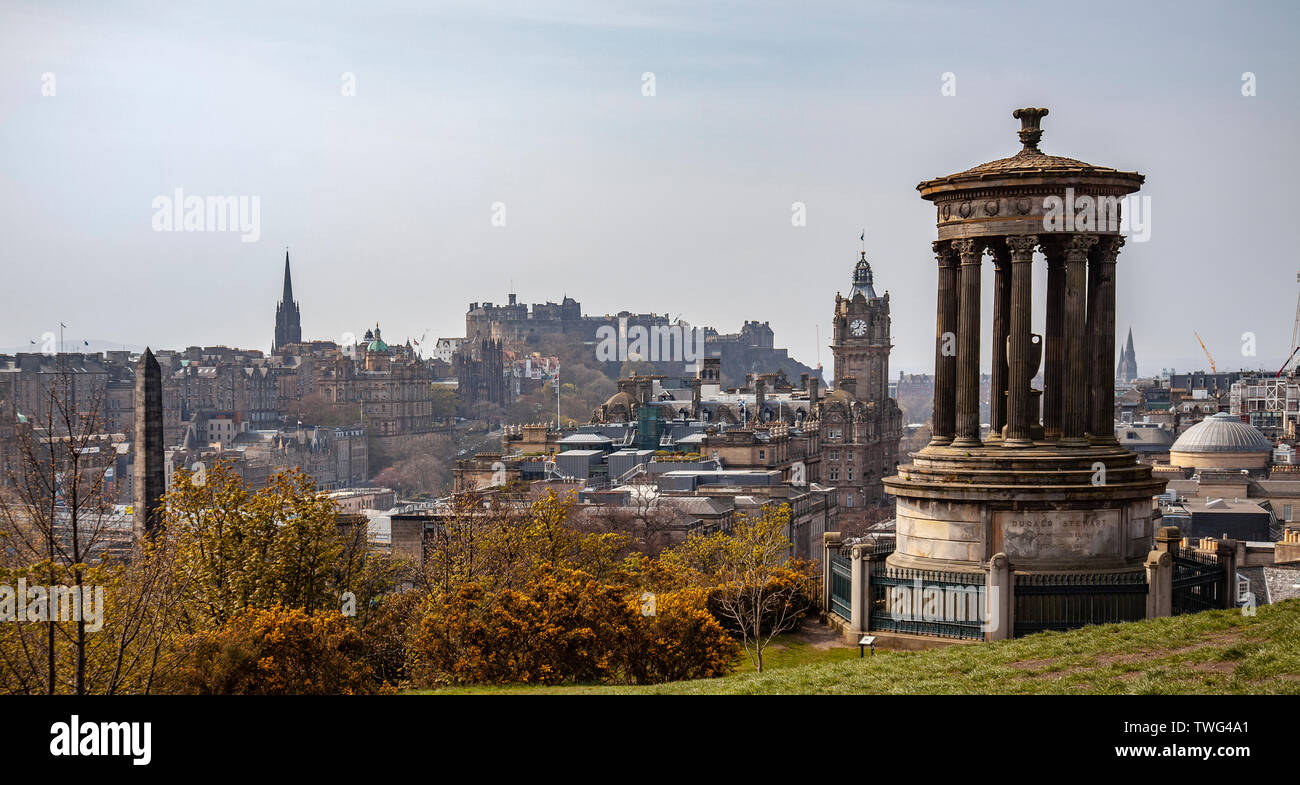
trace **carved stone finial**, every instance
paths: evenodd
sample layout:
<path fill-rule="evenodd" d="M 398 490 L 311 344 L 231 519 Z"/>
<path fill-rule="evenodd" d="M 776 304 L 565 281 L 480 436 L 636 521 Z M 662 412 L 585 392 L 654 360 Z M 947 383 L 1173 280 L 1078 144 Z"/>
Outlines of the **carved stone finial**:
<path fill-rule="evenodd" d="M 1043 132 L 1040 127 L 1041 118 L 1049 115 L 1049 110 L 1045 108 L 1027 107 L 1013 111 L 1013 117 L 1021 120 L 1022 126 L 1019 132 L 1019 137 L 1023 145 L 1023 151 L 1041 152 L 1038 147 Z"/>

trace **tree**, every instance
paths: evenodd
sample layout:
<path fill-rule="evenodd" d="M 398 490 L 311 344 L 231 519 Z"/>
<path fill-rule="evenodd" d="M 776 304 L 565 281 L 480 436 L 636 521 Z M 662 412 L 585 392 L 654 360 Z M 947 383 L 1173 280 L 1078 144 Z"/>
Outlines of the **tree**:
<path fill-rule="evenodd" d="M 671 545 L 674 532 L 684 531 L 689 517 L 673 500 L 656 494 L 641 492 L 650 486 L 632 485 L 632 493 L 623 505 L 604 505 L 587 508 L 574 524 L 581 531 L 622 534 L 630 538 L 636 549 L 649 556 L 655 556 Z"/>
<path fill-rule="evenodd" d="M 38 406 L 17 429 L 15 457 L 0 480 L 0 569 L 6 576 L 40 588 L 42 599 L 85 603 L 84 589 L 93 592 L 110 578 L 112 570 L 88 566 L 107 550 L 130 550 L 130 522 L 114 508 L 113 483 L 108 479 L 118 445 L 111 435 L 102 432 L 105 385 L 103 378 L 70 370 L 59 355 L 56 372 L 44 378 Z M 95 622 L 87 620 L 85 612 L 73 615 L 71 607 L 53 608 L 42 610 L 40 620 L 24 619 L 0 633 L 0 671 L 8 671 L 9 677 L 0 679 L 5 689 L 21 692 L 41 691 L 51 695 L 68 687 L 78 695 L 88 692 L 88 666 L 92 647 L 105 643 L 88 637 Z M 63 654 L 71 658 L 70 668 L 61 667 Z"/>
<path fill-rule="evenodd" d="M 331 401 L 320 388 L 302 397 L 297 403 L 296 411 L 290 413 L 291 416 L 305 424 L 325 426 L 352 426 L 362 421 L 360 403 L 338 403 Z"/>
<path fill-rule="evenodd" d="M 763 671 L 764 651 L 773 638 L 798 626 L 810 606 L 808 583 L 813 574 L 812 564 L 790 559 L 791 545 L 787 535 L 791 512 L 788 503 L 777 506 L 768 505 L 755 514 L 737 513 L 730 530 L 690 537 L 686 543 L 665 553 L 658 574 L 660 580 L 670 584 L 684 584 L 708 588 L 710 607 L 723 623 L 741 637 L 741 644 L 757 671 Z"/>
<path fill-rule="evenodd" d="M 401 574 L 385 557 L 371 551 L 362 526 L 350 527 L 350 537 L 341 531 L 338 509 L 332 500 L 316 491 L 310 477 L 295 469 L 276 474 L 265 488 L 251 492 L 225 462 L 217 462 L 201 483 L 190 472 L 178 471 L 165 501 L 166 536 L 174 543 L 182 600 L 191 630 L 223 625 L 248 608 L 290 607 L 308 610 L 339 609 L 344 592 L 351 592 L 360 608 L 394 586 Z"/>
<path fill-rule="evenodd" d="M 456 399 L 456 394 L 454 389 L 444 384 L 432 384 L 432 416 L 434 420 L 446 422 L 450 421 L 455 417 Z"/>

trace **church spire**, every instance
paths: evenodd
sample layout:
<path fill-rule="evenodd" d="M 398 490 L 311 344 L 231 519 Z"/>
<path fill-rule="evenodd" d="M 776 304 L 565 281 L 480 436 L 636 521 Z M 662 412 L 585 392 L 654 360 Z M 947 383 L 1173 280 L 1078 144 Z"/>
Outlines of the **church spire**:
<path fill-rule="evenodd" d="M 282 298 L 276 309 L 276 320 L 272 352 L 276 353 L 287 344 L 302 342 L 301 332 L 300 313 L 298 304 L 293 298 L 289 256 L 286 248 Z"/>
<path fill-rule="evenodd" d="M 289 303 L 293 302 L 291 277 L 289 257 L 288 249 L 286 248 L 283 286 L 282 303 Z"/>

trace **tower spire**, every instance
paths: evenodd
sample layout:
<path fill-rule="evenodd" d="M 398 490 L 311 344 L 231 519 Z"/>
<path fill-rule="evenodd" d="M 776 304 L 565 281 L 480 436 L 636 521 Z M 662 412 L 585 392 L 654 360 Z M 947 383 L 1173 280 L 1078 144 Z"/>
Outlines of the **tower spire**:
<path fill-rule="evenodd" d="M 293 302 L 291 277 L 289 255 L 288 249 L 286 248 L 284 273 L 282 302 L 287 303 Z"/>
<path fill-rule="evenodd" d="M 283 347 L 289 344 L 301 342 L 301 327 L 299 306 L 293 297 L 288 247 L 286 248 L 282 298 L 276 309 L 275 333 L 272 348 L 273 353 L 277 352 Z"/>

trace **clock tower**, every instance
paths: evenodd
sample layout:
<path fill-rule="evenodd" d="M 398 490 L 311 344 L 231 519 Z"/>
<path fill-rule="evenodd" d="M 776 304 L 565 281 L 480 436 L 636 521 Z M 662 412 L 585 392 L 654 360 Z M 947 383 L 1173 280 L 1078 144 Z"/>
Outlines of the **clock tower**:
<path fill-rule="evenodd" d="M 852 287 L 847 298 L 837 294 L 832 325 L 834 366 L 834 386 L 839 389 L 844 378 L 855 379 L 856 398 L 864 402 L 876 401 L 881 402 L 888 398 L 890 338 L 890 305 L 888 292 L 882 298 L 875 293 L 872 271 L 863 251 L 854 269 Z"/>
<path fill-rule="evenodd" d="M 823 483 L 835 488 L 838 498 L 840 531 L 862 533 L 863 528 L 891 505 L 882 480 L 896 472 L 898 447 L 902 431 L 902 412 L 888 393 L 890 338 L 890 298 L 876 295 L 872 272 L 864 251 L 855 265 L 851 290 L 846 298 L 837 293 L 833 320 L 834 390 L 823 399 L 818 409 Z"/>

